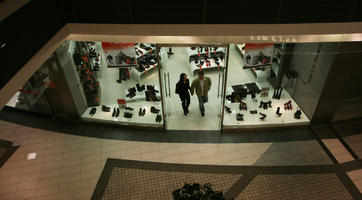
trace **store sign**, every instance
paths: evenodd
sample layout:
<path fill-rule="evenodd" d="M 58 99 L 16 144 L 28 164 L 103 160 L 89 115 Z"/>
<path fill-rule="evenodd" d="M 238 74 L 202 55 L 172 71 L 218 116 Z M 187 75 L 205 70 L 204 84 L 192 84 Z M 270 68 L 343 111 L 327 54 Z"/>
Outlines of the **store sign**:
<path fill-rule="evenodd" d="M 137 66 L 137 62 L 135 50 L 134 43 L 120 43 L 106 42 L 102 42 L 103 52 L 104 50 L 105 57 L 107 64 L 108 67 L 118 67 L 116 68 L 125 67 L 135 67 Z"/>

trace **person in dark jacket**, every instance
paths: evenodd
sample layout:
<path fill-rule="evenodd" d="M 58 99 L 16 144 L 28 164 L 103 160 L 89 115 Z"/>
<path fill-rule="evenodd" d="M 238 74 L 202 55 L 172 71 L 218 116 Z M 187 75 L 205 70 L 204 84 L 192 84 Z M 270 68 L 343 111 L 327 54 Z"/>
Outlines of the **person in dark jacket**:
<path fill-rule="evenodd" d="M 184 111 L 184 115 L 188 115 L 186 114 L 190 112 L 189 111 L 188 108 L 190 104 L 190 95 L 189 90 L 191 89 L 190 86 L 189 79 L 188 81 L 187 76 L 185 73 L 181 73 L 180 78 L 176 85 L 176 93 L 179 94 L 180 99 L 181 99 L 183 111 Z"/>

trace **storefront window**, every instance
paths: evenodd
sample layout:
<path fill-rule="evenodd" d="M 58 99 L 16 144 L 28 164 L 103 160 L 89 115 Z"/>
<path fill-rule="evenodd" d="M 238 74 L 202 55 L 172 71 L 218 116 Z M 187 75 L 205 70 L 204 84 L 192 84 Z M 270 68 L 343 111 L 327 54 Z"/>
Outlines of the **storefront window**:
<path fill-rule="evenodd" d="M 156 53 L 154 44 L 121 43 L 97 42 L 77 42 L 71 41 L 73 47 L 70 47 L 72 55 L 70 59 L 79 80 L 79 84 L 82 86 L 79 92 L 83 93 L 87 107 L 81 115 L 81 120 L 90 121 L 103 122 L 128 125 L 163 126 L 161 95 L 157 67 Z M 64 74 L 68 76 L 69 72 Z"/>
<path fill-rule="evenodd" d="M 337 48 L 337 44 L 335 43 L 283 44 L 249 44 L 241 43 L 239 44 L 231 44 L 230 53 L 226 93 L 226 98 L 224 118 L 224 124 L 225 128 L 257 127 L 279 125 L 308 124 L 314 112 L 327 75 Z"/>

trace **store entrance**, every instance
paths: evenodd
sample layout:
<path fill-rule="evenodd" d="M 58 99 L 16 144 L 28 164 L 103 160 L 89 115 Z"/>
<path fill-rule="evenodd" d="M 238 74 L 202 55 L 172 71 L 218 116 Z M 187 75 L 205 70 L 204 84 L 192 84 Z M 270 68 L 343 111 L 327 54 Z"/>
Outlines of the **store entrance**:
<path fill-rule="evenodd" d="M 221 130 L 222 120 L 224 86 L 226 66 L 227 45 L 203 45 L 202 44 L 189 46 L 185 45 L 161 45 L 157 46 L 159 54 L 160 77 L 162 84 L 162 91 L 164 114 L 165 130 Z M 186 74 L 191 89 L 187 90 L 186 84 L 182 81 L 177 85 L 181 78 L 181 74 Z M 203 81 L 199 81 L 202 77 L 200 77 L 199 72 L 204 73 L 203 77 Z M 204 90 L 202 94 L 200 85 L 203 82 Z M 190 95 L 190 104 L 186 103 Z M 203 110 L 201 102 L 205 101 Z M 183 107 L 181 97 L 185 102 Z"/>

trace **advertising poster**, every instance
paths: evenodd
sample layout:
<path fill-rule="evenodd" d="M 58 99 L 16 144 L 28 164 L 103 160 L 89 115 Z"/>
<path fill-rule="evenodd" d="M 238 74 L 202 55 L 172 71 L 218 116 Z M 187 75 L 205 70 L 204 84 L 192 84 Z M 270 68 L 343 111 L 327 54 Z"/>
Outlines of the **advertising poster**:
<path fill-rule="evenodd" d="M 116 68 L 123 67 L 133 67 L 137 66 L 137 62 L 134 43 L 122 43 L 106 42 L 102 42 L 103 52 L 104 50 L 105 57 L 107 64 L 108 67 L 118 67 Z"/>
<path fill-rule="evenodd" d="M 272 57 L 274 45 L 270 43 L 253 44 L 247 43 L 245 46 L 244 65 L 243 69 L 247 68 L 251 68 L 263 66 L 271 65 L 272 61 Z"/>

